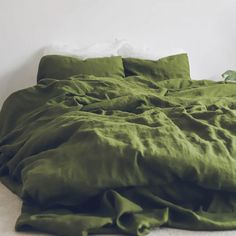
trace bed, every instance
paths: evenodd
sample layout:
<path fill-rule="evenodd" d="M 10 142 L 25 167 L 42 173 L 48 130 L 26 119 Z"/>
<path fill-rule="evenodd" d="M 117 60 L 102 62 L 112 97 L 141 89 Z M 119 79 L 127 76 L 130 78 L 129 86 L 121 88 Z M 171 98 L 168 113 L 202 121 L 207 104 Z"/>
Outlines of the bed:
<path fill-rule="evenodd" d="M 198 81 L 191 80 L 187 54 L 179 54 L 160 59 L 156 61 L 117 57 L 82 60 L 77 58 L 54 55 L 43 57 L 40 63 L 36 86 L 15 92 L 5 102 L 0 114 L 0 181 L 23 200 L 21 213 L 16 222 L 16 231 L 39 231 L 59 235 L 117 234 L 145 235 L 149 233 L 161 235 L 195 234 L 194 232 L 169 229 L 151 231 L 158 227 L 166 227 L 193 230 L 232 230 L 236 229 L 235 207 L 236 199 L 236 173 L 235 169 L 236 139 L 236 88 L 235 84 L 202 80 Z M 204 235 L 217 233 L 203 232 Z"/>

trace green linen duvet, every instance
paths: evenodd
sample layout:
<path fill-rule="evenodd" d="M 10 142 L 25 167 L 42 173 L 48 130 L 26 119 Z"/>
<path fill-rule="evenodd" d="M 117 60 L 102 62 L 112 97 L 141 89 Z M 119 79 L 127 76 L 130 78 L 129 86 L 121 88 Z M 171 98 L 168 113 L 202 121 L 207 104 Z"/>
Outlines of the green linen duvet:
<path fill-rule="evenodd" d="M 43 79 L 36 86 L 16 92 L 6 100 L 0 114 L 0 173 L 2 182 L 23 199 L 22 212 L 16 223 L 16 230 L 37 230 L 54 234 L 68 236 L 86 235 L 90 233 L 122 233 L 136 235 L 146 235 L 152 228 L 163 226 L 195 230 L 217 230 L 236 229 L 236 84 L 227 84 L 223 82 L 201 81 L 192 81 L 184 79 L 175 79 L 157 82 L 145 77 L 137 76 L 118 78 L 87 76 L 75 76 L 64 80 Z"/>

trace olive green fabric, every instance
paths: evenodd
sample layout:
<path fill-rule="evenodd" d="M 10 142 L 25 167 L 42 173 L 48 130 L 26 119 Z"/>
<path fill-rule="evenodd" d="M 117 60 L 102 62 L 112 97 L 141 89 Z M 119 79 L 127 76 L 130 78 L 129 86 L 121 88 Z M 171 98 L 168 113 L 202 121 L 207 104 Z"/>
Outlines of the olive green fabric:
<path fill-rule="evenodd" d="M 124 70 L 123 65 L 122 58 L 118 56 L 114 57 L 95 58 L 91 58 L 83 60 L 76 57 L 72 57 L 60 55 L 48 55 L 41 58 L 38 71 L 37 80 L 38 81 L 44 78 L 62 79 L 66 77 L 75 75 L 79 74 L 84 75 L 93 75 L 98 76 L 124 77 Z"/>
<path fill-rule="evenodd" d="M 135 58 L 123 58 L 123 60 L 125 71 L 126 76 L 137 75 L 141 75 L 152 79 L 157 81 L 171 79 L 190 79 L 190 72 L 188 56 L 187 54 L 177 54 L 179 55 L 174 55 L 163 58 L 160 59 L 156 61 L 152 60 L 139 59 Z"/>
<path fill-rule="evenodd" d="M 121 78 L 86 76 L 76 76 L 65 80 L 44 79 L 36 86 L 13 93 L 4 103 L 0 116 L 0 169 L 1 181 L 23 199 L 22 213 L 16 222 L 16 230 L 37 230 L 63 236 L 85 236 L 89 233 L 122 233 L 134 235 L 145 235 L 154 227 L 162 226 L 196 230 L 217 230 L 236 229 L 236 85 L 209 81 L 194 81 L 183 79 L 176 79 L 157 82 L 141 76 Z"/>

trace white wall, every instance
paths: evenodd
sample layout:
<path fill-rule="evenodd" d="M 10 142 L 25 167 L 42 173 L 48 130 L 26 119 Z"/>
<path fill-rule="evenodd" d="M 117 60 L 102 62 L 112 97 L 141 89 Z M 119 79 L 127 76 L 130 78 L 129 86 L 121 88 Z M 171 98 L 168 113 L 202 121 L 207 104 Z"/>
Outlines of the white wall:
<path fill-rule="evenodd" d="M 177 48 L 183 48 L 189 53 L 193 79 L 206 79 L 217 78 L 227 69 L 236 69 L 236 0 L 0 0 L 0 104 L 13 91 L 35 84 L 37 67 L 41 48 L 55 42 L 72 43 L 83 47 L 96 42 L 101 42 L 116 39 L 126 39 L 132 43 L 142 46 L 146 45 L 158 54 L 164 54 Z"/>

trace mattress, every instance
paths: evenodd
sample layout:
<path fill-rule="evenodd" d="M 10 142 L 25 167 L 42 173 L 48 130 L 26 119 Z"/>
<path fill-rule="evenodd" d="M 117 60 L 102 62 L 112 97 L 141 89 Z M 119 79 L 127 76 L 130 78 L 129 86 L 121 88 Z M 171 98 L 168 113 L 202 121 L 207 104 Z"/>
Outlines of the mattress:
<path fill-rule="evenodd" d="M 21 204 L 21 200 L 17 196 L 12 193 L 1 183 L 0 184 L 0 203 L 1 201 L 0 208 L 0 234 L 6 236 L 45 236 L 50 234 L 34 233 L 33 232 L 27 233 L 15 232 L 14 228 L 16 219 L 20 214 Z M 161 229 L 157 229 L 152 231 L 149 235 L 150 236 L 236 236 L 236 230 L 234 231 L 217 231 L 213 232 L 203 231 L 191 231 L 175 229 L 163 228 Z"/>

